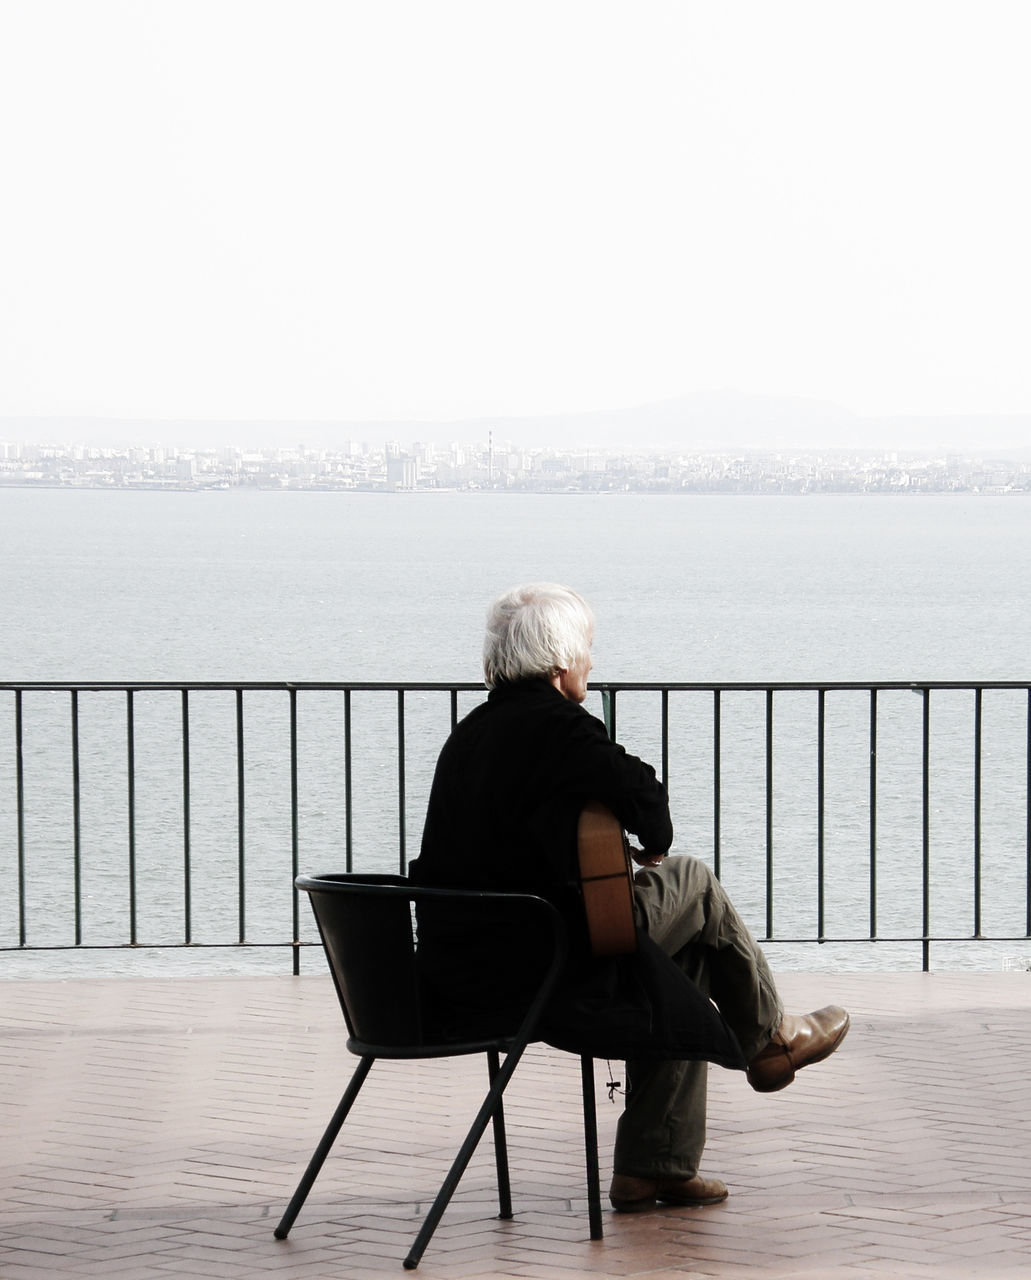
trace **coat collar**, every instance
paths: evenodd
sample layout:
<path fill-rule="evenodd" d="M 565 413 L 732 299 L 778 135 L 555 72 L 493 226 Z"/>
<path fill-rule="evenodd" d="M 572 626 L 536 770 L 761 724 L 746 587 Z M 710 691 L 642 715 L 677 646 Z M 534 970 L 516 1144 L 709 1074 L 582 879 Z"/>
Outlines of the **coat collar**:
<path fill-rule="evenodd" d="M 559 690 L 544 677 L 531 677 L 515 681 L 498 682 L 488 695 L 488 703 L 504 703 L 516 700 L 532 700 L 536 702 L 542 702 L 557 698 L 561 701 L 565 700 Z"/>

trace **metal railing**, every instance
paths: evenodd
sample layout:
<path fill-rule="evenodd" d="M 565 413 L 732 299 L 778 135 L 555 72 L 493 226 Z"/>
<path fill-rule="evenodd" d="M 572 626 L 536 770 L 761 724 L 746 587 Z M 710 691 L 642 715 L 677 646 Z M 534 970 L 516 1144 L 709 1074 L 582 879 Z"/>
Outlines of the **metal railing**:
<path fill-rule="evenodd" d="M 12 952 L 169 948 L 290 948 L 296 974 L 302 949 L 316 941 L 292 884 L 299 871 L 406 869 L 418 837 L 437 753 L 452 725 L 485 694 L 471 683 L 0 683 L 0 872 L 0 950 Z M 725 883 L 761 941 L 797 954 L 813 947 L 902 949 L 930 969 L 932 944 L 954 957 L 962 944 L 1031 944 L 1031 682 L 625 683 L 595 685 L 587 703 L 630 750 L 654 762 L 669 791 L 680 850 L 706 858 Z"/>

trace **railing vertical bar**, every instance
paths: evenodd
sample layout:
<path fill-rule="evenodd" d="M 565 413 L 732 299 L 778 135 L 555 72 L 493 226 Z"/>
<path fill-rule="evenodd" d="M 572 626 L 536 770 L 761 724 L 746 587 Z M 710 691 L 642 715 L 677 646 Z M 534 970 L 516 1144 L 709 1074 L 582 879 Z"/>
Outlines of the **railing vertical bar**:
<path fill-rule="evenodd" d="M 669 787 L 669 689 L 663 689 L 661 695 L 661 780 L 668 795 Z"/>
<path fill-rule="evenodd" d="M 245 749 L 244 694 L 243 688 L 236 688 L 235 695 L 237 773 L 237 809 L 238 863 L 237 869 L 238 885 L 238 940 L 242 945 L 246 940 L 246 794 Z"/>
<path fill-rule="evenodd" d="M 192 893 L 191 798 L 190 736 L 189 691 L 184 687 L 181 692 L 183 806 L 184 907 L 185 944 L 192 944 Z"/>
<path fill-rule="evenodd" d="M 136 779 L 135 756 L 135 721 L 134 690 L 126 689 L 127 788 L 128 858 L 130 944 L 136 946 L 138 941 L 137 924 L 137 855 L 136 832 Z"/>
<path fill-rule="evenodd" d="M 73 804 L 73 884 L 74 906 L 74 938 L 76 947 L 82 945 L 82 856 L 81 833 L 81 786 L 80 763 L 79 707 L 78 690 L 73 689 L 70 693 L 71 703 L 72 800 Z"/>
<path fill-rule="evenodd" d="M 344 778 L 345 800 L 345 868 L 348 873 L 353 872 L 353 780 L 352 757 L 352 720 L 351 689 L 345 689 L 343 714 L 344 724 Z"/>
<path fill-rule="evenodd" d="M 406 785 L 405 758 L 406 754 L 405 731 L 405 704 L 404 689 L 397 691 L 397 730 L 398 752 L 399 862 L 399 874 L 403 875 L 407 874 Z"/>
<path fill-rule="evenodd" d="M 1031 687 L 1027 691 L 1025 758 L 1026 773 L 1025 786 L 1025 893 L 1026 897 L 1025 920 L 1025 935 L 1031 938 Z"/>
<path fill-rule="evenodd" d="M 925 973 L 930 970 L 930 697 L 931 689 L 923 688 L 922 762 L 922 968 Z"/>
<path fill-rule="evenodd" d="M 458 712 L 458 690 L 454 688 L 450 690 L 450 721 L 452 732 L 456 727 L 459 719 Z"/>
<path fill-rule="evenodd" d="M 603 689 L 601 693 L 603 716 L 603 720 L 610 738 L 615 742 L 617 733 L 616 726 L 616 689 Z"/>
<path fill-rule="evenodd" d="M 722 756 L 721 735 L 721 692 L 718 688 L 713 690 L 713 847 L 714 860 L 713 869 L 718 880 L 721 875 L 721 767 Z"/>
<path fill-rule="evenodd" d="M 15 749 L 17 825 L 18 925 L 19 946 L 24 947 L 27 943 L 26 912 L 26 852 L 25 829 L 25 787 L 23 737 L 24 731 L 23 708 L 23 692 L 18 688 L 15 692 Z"/>
<path fill-rule="evenodd" d="M 982 937 L 982 845 L 981 836 L 982 800 L 982 738 L 983 716 L 983 689 L 979 686 L 975 690 L 974 719 L 973 842 L 973 937 L 978 938 Z"/>
<path fill-rule="evenodd" d="M 826 818 L 825 811 L 826 785 L 826 691 L 821 688 L 818 692 L 817 724 L 817 909 L 818 941 L 823 942 L 826 936 L 825 903 Z"/>
<path fill-rule="evenodd" d="M 294 977 L 300 973 L 300 896 L 295 884 L 299 871 L 299 792 L 298 769 L 298 723 L 297 688 L 289 687 L 289 705 L 291 829 L 292 941 L 292 969 Z"/>
<path fill-rule="evenodd" d="M 877 766 L 878 740 L 878 712 L 877 689 L 870 689 L 869 766 L 869 937 L 874 940 L 877 936 L 877 814 L 878 771 Z"/>
<path fill-rule="evenodd" d="M 766 689 L 766 746 L 765 757 L 766 793 L 766 939 L 773 939 L 774 838 L 773 833 L 773 769 L 774 765 L 773 754 L 774 737 L 773 732 L 773 689 Z"/>

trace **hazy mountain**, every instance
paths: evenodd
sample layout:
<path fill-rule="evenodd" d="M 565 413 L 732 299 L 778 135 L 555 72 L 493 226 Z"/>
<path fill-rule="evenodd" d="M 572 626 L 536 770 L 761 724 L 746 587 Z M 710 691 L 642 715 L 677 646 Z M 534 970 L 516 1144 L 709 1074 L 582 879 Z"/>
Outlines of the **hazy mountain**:
<path fill-rule="evenodd" d="M 160 444 L 181 448 L 246 447 L 342 447 L 348 440 L 376 444 L 395 439 L 404 447 L 417 440 L 441 444 L 485 441 L 492 431 L 496 447 L 508 442 L 528 447 L 660 449 L 691 451 L 790 449 L 884 449 L 963 452 L 1031 452 L 1031 415 L 976 415 L 889 417 L 861 417 L 833 403 L 801 398 L 753 396 L 725 391 L 700 393 L 636 407 L 573 414 L 438 421 L 337 422 L 132 420 L 95 418 L 0 418 L 0 440 L 105 447 Z"/>
<path fill-rule="evenodd" d="M 857 418 L 848 411 L 832 403 L 802 399 L 747 396 L 731 392 L 710 392 L 635 407 L 571 415 L 480 421 L 478 427 L 493 426 L 495 439 L 508 438 L 526 443 L 570 446 L 664 448 L 697 450 L 752 449 L 833 443 L 846 436 L 855 438 Z"/>

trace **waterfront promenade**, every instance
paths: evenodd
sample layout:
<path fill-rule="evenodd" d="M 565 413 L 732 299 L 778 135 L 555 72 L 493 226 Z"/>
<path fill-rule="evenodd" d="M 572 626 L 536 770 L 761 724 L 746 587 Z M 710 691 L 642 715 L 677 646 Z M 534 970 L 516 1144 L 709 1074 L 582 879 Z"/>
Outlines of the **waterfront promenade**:
<path fill-rule="evenodd" d="M 379 1065 L 287 1241 L 277 1243 L 271 1232 L 353 1067 L 329 979 L 298 977 L 47 980 L 0 980 L 0 1275 L 5 1280 L 193 1278 L 304 1280 L 402 1275 L 401 1260 L 485 1084 L 481 1060 Z M 782 990 L 793 1011 L 836 1000 L 851 1007 L 854 1027 L 840 1053 L 775 1096 L 755 1095 L 739 1074 L 712 1069 L 707 1172 L 726 1178 L 732 1195 L 723 1206 L 628 1216 L 605 1212 L 605 1240 L 588 1241 L 577 1060 L 535 1045 L 506 1095 L 516 1219 L 497 1221 L 490 1141 L 485 1139 L 416 1274 L 450 1280 L 511 1276 L 566 1280 L 582 1277 L 993 1277 L 1031 1273 L 1031 973 L 852 975 L 781 974 Z M 617 1106 L 607 1101 L 604 1062 L 598 1064 L 603 1189 L 607 1189 Z"/>

